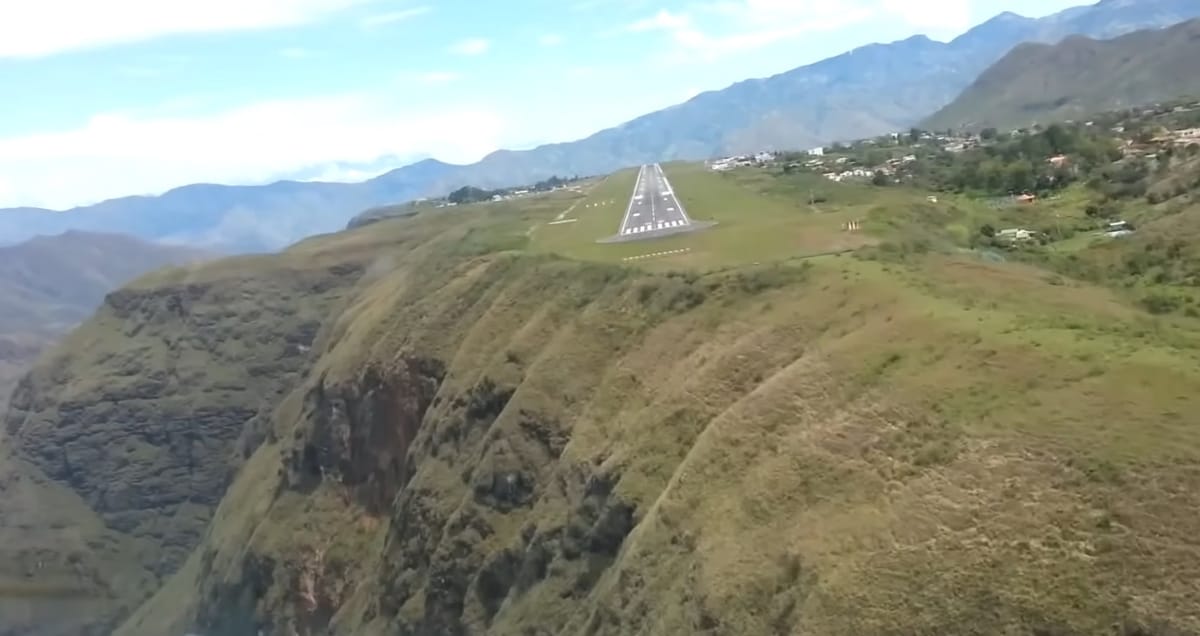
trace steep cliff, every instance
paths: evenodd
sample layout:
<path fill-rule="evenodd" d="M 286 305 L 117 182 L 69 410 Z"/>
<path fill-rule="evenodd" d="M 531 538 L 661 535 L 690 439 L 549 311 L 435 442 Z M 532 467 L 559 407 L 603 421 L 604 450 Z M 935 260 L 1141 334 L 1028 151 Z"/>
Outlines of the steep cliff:
<path fill-rule="evenodd" d="M 1081 285 L 1049 284 L 1037 270 L 931 255 L 900 263 L 845 258 L 701 274 L 659 273 L 529 255 L 515 249 L 522 229 L 459 217 L 462 225 L 422 218 L 384 222 L 328 240 L 361 251 L 367 241 L 389 259 L 325 323 L 313 343 L 314 363 L 273 412 L 264 442 L 241 469 L 196 548 L 177 574 L 126 622 L 119 633 L 288 634 L 1074 634 L 1184 634 L 1200 630 L 1200 552 L 1192 510 L 1200 503 L 1198 338 L 1187 326 L 1150 319 L 1106 292 Z"/>
<path fill-rule="evenodd" d="M 170 575 L 194 548 L 233 475 L 264 434 L 262 421 L 309 363 L 309 347 L 322 319 L 367 266 L 355 254 L 305 256 L 236 259 L 206 268 L 180 268 L 155 274 L 108 296 L 93 318 L 66 338 L 20 382 L 13 394 L 0 442 L 0 529 L 9 539 L 4 548 L 20 583 L 65 576 L 72 601 L 49 596 L 34 607 L 18 607 L 20 599 L 10 602 L 11 611 L 0 612 L 0 631 L 19 628 L 18 615 L 53 616 L 67 635 L 88 627 L 98 634 L 109 633 L 117 616 L 125 615 Z M 88 611 L 78 611 L 80 598 L 89 598 Z"/>
<path fill-rule="evenodd" d="M 24 381 L 6 421 L 13 461 L 45 475 L 34 484 L 84 525 L 84 536 L 46 536 L 45 555 L 61 555 L 70 581 L 93 578 L 95 612 L 62 628 L 123 635 L 206 634 L 616 635 L 621 634 L 1191 634 L 1200 630 L 1200 524 L 1190 512 L 1200 505 L 1200 340 L 1191 321 L 1150 317 L 1110 292 L 1018 265 L 890 250 L 707 272 L 588 263 L 529 253 L 526 211 L 500 207 L 387 221 L 304 243 L 279 256 L 234 260 L 153 277 L 110 297 L 102 311 Z M 27 513 L 59 525 L 26 494 Z M 89 549 L 71 558 L 68 538 Z"/>
<path fill-rule="evenodd" d="M 107 293 L 146 273 L 162 267 L 210 259 L 217 255 L 177 245 L 159 245 L 120 235 L 71 231 L 55 236 L 39 236 L 17 245 L 0 247 L 0 415 L 6 410 L 8 398 L 19 379 L 27 372 L 41 353 L 94 312 Z"/>

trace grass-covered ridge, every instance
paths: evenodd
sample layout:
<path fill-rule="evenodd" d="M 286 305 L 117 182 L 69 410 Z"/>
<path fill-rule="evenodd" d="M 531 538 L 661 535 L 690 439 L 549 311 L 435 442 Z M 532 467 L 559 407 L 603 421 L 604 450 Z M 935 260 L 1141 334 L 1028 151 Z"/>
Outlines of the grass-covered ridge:
<path fill-rule="evenodd" d="M 1154 316 L 1126 293 L 1028 264 L 990 262 L 962 249 L 986 212 L 960 201 L 926 202 L 921 192 L 893 189 L 882 200 L 863 189 L 674 167 L 667 172 L 693 216 L 722 221 L 710 231 L 668 239 L 691 247 L 686 260 L 621 261 L 649 244 L 598 245 L 592 232 L 614 232 L 624 206 L 579 207 L 576 224 L 547 225 L 578 201 L 564 195 L 517 206 L 494 204 L 388 221 L 302 244 L 281 257 L 204 267 L 185 275 L 194 281 L 355 253 L 368 272 L 324 316 L 312 345 L 313 363 L 274 410 L 265 440 L 240 471 L 198 547 L 179 572 L 119 633 L 286 631 L 301 633 L 623 634 L 638 633 L 789 634 L 1174 634 L 1200 631 L 1200 548 L 1196 544 L 1200 446 L 1200 337 L 1186 315 Z M 830 250 L 802 242 L 823 235 L 881 246 L 859 254 L 813 256 Z M 584 201 L 620 200 L 620 173 L 587 194 Z M 842 232 L 842 221 L 862 216 L 866 232 Z"/>

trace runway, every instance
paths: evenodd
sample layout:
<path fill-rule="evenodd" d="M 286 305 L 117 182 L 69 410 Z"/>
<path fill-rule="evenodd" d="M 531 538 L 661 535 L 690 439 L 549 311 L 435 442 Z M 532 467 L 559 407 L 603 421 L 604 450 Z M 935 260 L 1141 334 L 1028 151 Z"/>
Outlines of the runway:
<path fill-rule="evenodd" d="M 644 238 L 694 229 L 692 221 L 681 204 L 659 164 L 641 166 L 627 210 L 617 236 L 622 239 Z"/>

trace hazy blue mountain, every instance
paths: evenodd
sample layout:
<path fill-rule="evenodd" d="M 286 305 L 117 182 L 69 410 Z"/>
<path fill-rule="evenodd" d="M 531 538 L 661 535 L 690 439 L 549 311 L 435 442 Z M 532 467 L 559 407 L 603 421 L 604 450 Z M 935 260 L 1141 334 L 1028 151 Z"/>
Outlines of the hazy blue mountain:
<path fill-rule="evenodd" d="M 0 210 L 0 244 L 73 228 L 123 232 L 145 238 L 248 251 L 274 249 L 307 235 L 339 229 L 355 214 L 372 207 L 445 194 L 465 184 L 491 188 L 531 183 L 555 175 L 590 175 L 642 162 L 704 158 L 721 154 L 763 149 L 794 149 L 908 128 L 947 105 L 987 68 L 1021 42 L 1055 43 L 1071 34 L 1104 37 L 1174 24 L 1200 15 L 1200 0 L 1105 0 L 1094 5 L 1074 8 L 1039 20 L 1003 13 L 946 44 L 918 36 L 888 44 L 873 44 L 768 78 L 747 80 L 718 91 L 704 93 L 684 103 L 646 115 L 578 141 L 546 145 L 523 151 L 497 151 L 475 164 L 460 167 L 428 159 L 357 184 L 286 181 L 262 186 L 189 185 L 155 197 L 122 198 L 60 213 L 38 210 Z"/>

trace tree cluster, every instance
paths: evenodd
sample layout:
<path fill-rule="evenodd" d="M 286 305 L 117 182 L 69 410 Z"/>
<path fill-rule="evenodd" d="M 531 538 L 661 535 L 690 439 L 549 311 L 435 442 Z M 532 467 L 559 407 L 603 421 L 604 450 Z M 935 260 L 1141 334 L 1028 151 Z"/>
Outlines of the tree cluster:
<path fill-rule="evenodd" d="M 491 200 L 497 192 L 472 186 L 464 186 L 454 191 L 448 195 L 447 200 L 452 203 L 459 204 L 466 204 L 486 201 Z"/>
<path fill-rule="evenodd" d="M 943 190 L 970 191 L 993 195 L 1033 192 L 1049 192 L 1063 188 L 1102 166 L 1107 166 L 1122 156 L 1116 139 L 1086 130 L 1082 127 L 1054 124 L 1039 132 L 1021 135 L 1005 135 L 989 130 L 981 137 L 994 141 L 958 154 L 942 153 L 926 158 L 916 170 L 932 186 Z M 1056 164 L 1048 160 L 1059 155 L 1067 157 L 1062 163 Z"/>

